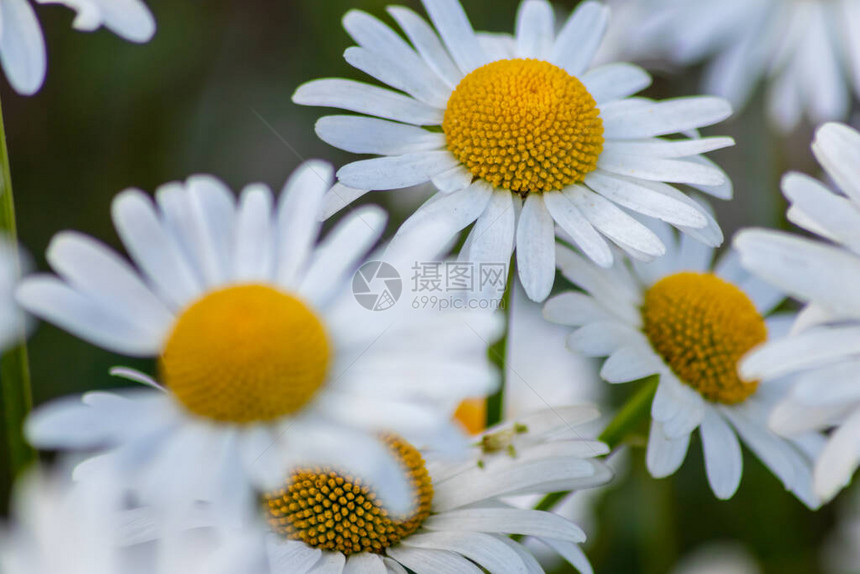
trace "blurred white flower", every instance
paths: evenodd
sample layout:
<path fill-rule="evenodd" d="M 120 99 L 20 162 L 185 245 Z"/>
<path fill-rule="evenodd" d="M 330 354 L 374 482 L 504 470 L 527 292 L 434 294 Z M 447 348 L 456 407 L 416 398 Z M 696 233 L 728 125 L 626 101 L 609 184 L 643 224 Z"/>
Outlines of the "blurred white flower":
<path fill-rule="evenodd" d="M 343 24 L 359 45 L 346 50 L 347 62 L 398 92 L 351 80 L 325 79 L 302 85 L 294 95 L 295 103 L 338 108 L 366 115 L 327 116 L 317 122 L 317 133 L 325 142 L 350 152 L 383 156 L 349 163 L 337 173 L 343 187 L 329 196 L 326 213 L 333 213 L 370 190 L 398 189 L 430 181 L 440 190 L 405 222 L 397 235 L 416 234 L 443 245 L 475 222 L 460 255 L 466 262 L 508 262 L 516 245 L 518 274 L 529 298 L 541 302 L 551 291 L 555 274 L 555 224 L 568 234 L 587 256 L 606 267 L 614 260 L 607 238 L 643 261 L 658 257 L 666 251 L 658 238 L 624 209 L 667 221 L 713 246 L 723 242 L 719 227 L 699 206 L 671 184 L 686 184 L 727 200 L 733 191 L 726 174 L 701 154 L 732 145 L 731 138 L 664 140 L 660 138 L 721 122 L 732 114 L 728 102 L 715 97 L 692 97 L 656 102 L 632 96 L 650 85 L 651 78 L 643 69 L 625 62 L 590 68 L 607 26 L 608 10 L 597 1 L 583 1 L 556 34 L 554 11 L 547 0 L 525 0 L 520 4 L 515 35 L 475 33 L 459 0 L 423 0 L 435 29 L 407 7 L 388 8 L 412 45 L 383 23 L 365 12 L 350 11 Z M 424 226 L 436 222 L 430 234 Z"/>
<path fill-rule="evenodd" d="M 580 438 L 577 427 L 597 416 L 597 411 L 589 407 L 561 407 L 536 413 L 499 426 L 477 436 L 474 451 L 462 462 L 439 459 L 431 452 L 419 451 L 401 439 L 390 437 L 386 441 L 397 454 L 414 487 L 416 512 L 396 518 L 379 509 L 372 490 L 347 472 L 327 468 L 305 469 L 294 475 L 283 489 L 267 497 L 272 533 L 269 537 L 272 574 L 340 573 L 405 573 L 404 568 L 423 574 L 443 572 L 477 574 L 483 571 L 514 574 L 540 574 L 544 572 L 526 547 L 508 536 L 516 533 L 538 539 L 584 574 L 593 572 L 578 544 L 586 539 L 580 527 L 556 514 L 510 506 L 505 499 L 516 495 L 583 489 L 607 483 L 611 475 L 602 462 L 594 458 L 607 452 L 604 444 Z"/>
<path fill-rule="evenodd" d="M 683 235 L 679 239 L 667 225 L 651 224 L 667 246 L 667 256 L 652 263 L 633 262 L 631 267 L 620 261 L 610 269 L 600 269 L 564 246 L 558 248 L 559 267 L 566 278 L 586 292 L 566 292 L 548 301 L 543 312 L 550 321 L 577 327 L 568 339 L 568 347 L 590 356 L 607 357 L 599 374 L 609 383 L 626 383 L 657 374 L 660 378 L 651 409 L 652 420 L 647 455 L 648 470 L 657 478 L 673 474 L 684 461 L 692 433 L 700 429 L 708 478 L 715 495 L 723 500 L 735 495 L 742 475 L 742 457 L 738 435 L 788 489 L 809 506 L 818 506 L 811 484 L 811 457 L 822 439 L 813 432 L 788 441 L 767 429 L 767 417 L 775 403 L 785 395 L 785 387 L 741 380 L 736 372 L 738 360 L 752 348 L 787 329 L 793 315 L 777 313 L 765 319 L 783 300 L 785 295 L 744 273 L 733 253 L 726 254 L 712 269 L 713 250 Z"/>
<path fill-rule="evenodd" d="M 118 373 L 157 388 L 132 392 L 97 393 L 61 400 L 35 411 L 27 425 L 28 437 L 39 447 L 101 452 L 78 468 L 79 476 L 110 473 L 156 507 L 177 512 L 197 500 L 208 500 L 227 523 L 256 512 L 256 492 L 278 485 L 294 464 L 344 464 L 370 480 L 394 509 L 407 508 L 411 496 L 395 461 L 375 438 L 378 432 L 396 432 L 414 441 L 440 445 L 463 444 L 449 416 L 463 398 L 493 392 L 498 377 L 487 358 L 487 346 L 500 335 L 501 318 L 493 313 L 468 311 L 434 312 L 413 310 L 407 301 L 381 312 L 361 306 L 352 290 L 354 273 L 384 229 L 387 215 L 375 205 L 356 209 L 340 221 L 317 247 L 322 199 L 334 179 L 331 165 L 308 161 L 291 177 L 277 203 L 266 185 L 247 186 L 237 204 L 229 189 L 213 177 L 199 176 L 160 187 L 154 202 L 140 190 L 122 192 L 113 203 L 114 224 L 137 270 L 102 243 L 73 231 L 57 235 L 46 256 L 59 276 L 37 275 L 25 279 L 17 295 L 25 308 L 91 342 L 127 356 L 158 357 L 161 385 L 144 374 L 121 369 Z M 400 272 L 430 254 L 417 247 L 398 252 L 390 249 L 382 256 Z"/>
<path fill-rule="evenodd" d="M 13 497 L 11 521 L 0 534 L 0 570 L 5 574 L 190 574 L 265 574 L 265 562 L 259 558 L 261 545 L 254 531 L 234 532 L 228 537 L 206 536 L 204 531 L 197 529 L 175 530 L 171 538 L 152 537 L 153 529 L 149 528 L 149 535 L 141 536 L 130 518 L 134 516 L 121 506 L 121 490 L 118 485 L 107 482 L 76 484 L 58 477 L 51 477 L 35 471 L 24 476 L 18 484 Z"/>
<path fill-rule="evenodd" d="M 0 350 L 8 348 L 25 337 L 29 332 L 32 322 L 19 306 L 15 298 L 15 292 L 21 280 L 21 276 L 29 270 L 30 266 L 29 257 L 6 238 L 0 237 Z"/>
<path fill-rule="evenodd" d="M 791 204 L 787 218 L 825 240 L 814 240 L 778 231 L 750 230 L 741 232 L 734 241 L 747 269 L 807 304 L 789 337 L 769 344 L 747 357 L 740 368 L 745 377 L 777 379 L 787 376 L 797 379 L 791 391 L 773 414 L 770 425 L 777 431 L 788 435 L 837 426 L 815 467 L 815 491 L 827 501 L 849 482 L 860 461 L 860 346 L 860 296 L 856 288 L 860 277 L 860 133 L 842 124 L 827 124 L 818 130 L 811 149 L 839 189 L 832 190 L 816 180 L 799 173 L 786 174 L 781 189 Z"/>
<path fill-rule="evenodd" d="M 0 60 L 10 83 L 15 90 L 24 95 L 32 95 L 40 89 L 44 81 L 47 65 L 45 42 L 36 14 L 29 0 L 0 0 Z M 154 35 L 156 26 L 153 16 L 142 0 L 35 0 L 42 4 L 62 4 L 78 12 L 73 25 L 78 30 L 92 31 L 103 25 L 125 39 L 135 42 L 146 42 Z"/>
<path fill-rule="evenodd" d="M 712 543 L 702 547 L 685 556 L 671 574 L 761 574 L 762 570 L 753 556 L 740 544 L 722 543 Z"/>
<path fill-rule="evenodd" d="M 762 80 L 766 80 L 769 113 L 776 125 L 786 131 L 795 128 L 805 115 L 814 125 L 829 120 L 846 119 L 851 107 L 852 91 L 860 95 L 860 3 L 853 0 L 613 0 L 609 4 L 621 14 L 626 27 L 614 29 L 612 35 L 624 56 L 639 61 L 652 57 L 661 57 L 681 65 L 707 61 L 703 88 L 705 92 L 727 98 L 737 108 L 744 107 Z"/>

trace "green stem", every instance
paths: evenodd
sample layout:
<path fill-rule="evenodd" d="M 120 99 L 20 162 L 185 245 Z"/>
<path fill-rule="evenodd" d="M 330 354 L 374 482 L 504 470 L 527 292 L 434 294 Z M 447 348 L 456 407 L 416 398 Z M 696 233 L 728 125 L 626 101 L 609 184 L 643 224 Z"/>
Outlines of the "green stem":
<path fill-rule="evenodd" d="M 486 419 L 486 429 L 502 422 L 504 411 L 504 395 L 507 382 L 507 370 L 506 365 L 507 347 L 512 309 L 511 300 L 511 292 L 513 288 L 516 271 L 513 256 L 508 267 L 508 274 L 506 286 L 500 305 L 505 317 L 505 323 L 504 334 L 500 340 L 489 347 L 489 359 L 500 369 L 501 377 L 501 383 L 498 391 L 487 398 Z"/>
<path fill-rule="evenodd" d="M 643 379 L 641 387 L 627 402 L 611 421 L 597 439 L 608 446 L 611 454 L 622 445 L 626 438 L 638 428 L 650 415 L 650 409 L 659 381 L 659 375 L 654 375 Z M 551 511 L 565 498 L 569 495 L 570 491 L 549 493 L 535 505 L 535 510 Z"/>
<path fill-rule="evenodd" d="M 29 363 L 24 331 L 21 331 L 19 344 L 5 352 L 0 359 L 0 384 L 2 391 L 3 407 L 12 473 L 15 477 L 35 459 L 35 453 L 24 438 L 23 427 L 24 421 L 32 406 Z M 9 160 L 2 111 L 0 106 L 0 229 L 13 244 L 17 247 L 17 230 Z"/>

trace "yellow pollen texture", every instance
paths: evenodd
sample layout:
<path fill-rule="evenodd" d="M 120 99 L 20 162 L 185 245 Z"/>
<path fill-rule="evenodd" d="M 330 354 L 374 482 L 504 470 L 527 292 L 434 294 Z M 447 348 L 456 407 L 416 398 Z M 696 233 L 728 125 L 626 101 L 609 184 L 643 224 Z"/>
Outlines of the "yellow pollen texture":
<path fill-rule="evenodd" d="M 748 351 L 767 340 L 767 330 L 764 320 L 746 294 L 735 286 L 710 273 L 685 272 L 665 277 L 647 291 L 642 311 L 645 332 L 652 346 L 682 382 L 695 389 L 707 400 L 727 404 L 736 404 L 742 402 L 755 392 L 759 381 L 742 381 L 737 373 L 737 363 Z"/>
<path fill-rule="evenodd" d="M 230 287 L 210 293 L 187 308 L 178 318 L 159 362 L 163 379 L 176 398 L 192 413 L 222 422 L 247 423 L 271 420 L 298 411 L 309 402 L 324 383 L 329 362 L 330 347 L 322 322 L 301 300 L 265 285 L 250 284 Z"/>
<path fill-rule="evenodd" d="M 514 59 L 493 62 L 473 71 L 462 80 L 448 100 L 442 127 L 446 136 L 448 149 L 475 176 L 490 182 L 493 186 L 523 194 L 560 190 L 572 184 L 582 182 L 586 175 L 594 170 L 603 147 L 603 125 L 594 99 L 579 80 L 562 69 L 545 61 L 529 59 Z"/>
<path fill-rule="evenodd" d="M 421 455 L 411 444 L 396 436 L 386 436 L 382 438 L 396 457 L 411 483 L 414 493 L 413 513 L 409 516 L 391 516 L 367 485 L 357 478 L 326 468 L 301 469 L 294 472 L 284 489 L 265 496 L 265 508 L 271 528 L 281 535 L 327 551 L 336 551 L 348 555 L 365 552 L 380 553 L 416 531 L 430 514 L 433 497 L 432 481 Z"/>

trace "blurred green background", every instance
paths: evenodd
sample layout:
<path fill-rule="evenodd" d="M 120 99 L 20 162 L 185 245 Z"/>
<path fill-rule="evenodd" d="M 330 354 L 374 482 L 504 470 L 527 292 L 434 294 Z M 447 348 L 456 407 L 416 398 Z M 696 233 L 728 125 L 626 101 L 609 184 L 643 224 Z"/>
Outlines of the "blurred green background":
<path fill-rule="evenodd" d="M 203 1 L 148 0 L 160 28 L 151 44 L 132 45 L 105 31 L 85 35 L 71 30 L 72 12 L 57 6 L 36 6 L 49 44 L 49 71 L 45 86 L 35 98 L 16 96 L 4 81 L 0 93 L 4 107 L 21 238 L 41 269 L 45 269 L 43 253 L 52 235 L 62 229 L 78 229 L 116 246 L 119 242 L 110 222 L 110 198 L 127 186 L 152 191 L 160 184 L 202 172 L 215 174 L 237 190 L 247 183 L 262 181 L 277 189 L 302 159 L 320 157 L 342 165 L 349 157 L 317 140 L 312 127 L 321 110 L 293 106 L 290 97 L 300 83 L 321 76 L 361 77 L 347 66 L 340 55 L 352 43 L 340 25 L 341 16 L 350 8 L 362 8 L 388 21 L 384 0 L 215 0 Z M 731 502 L 717 502 L 707 486 L 700 449 L 695 447 L 678 475 L 658 482 L 646 476 L 642 449 L 633 451 L 631 474 L 610 486 L 598 504 L 598 526 L 591 536 L 591 553 L 597 574 L 666 574 L 680 556 L 712 540 L 738 540 L 758 558 L 765 573 L 812 574 L 819 572 L 819 549 L 834 526 L 834 505 L 814 514 L 806 510 L 751 456 L 747 456 L 741 489 Z M 783 225 L 784 206 L 778 192 L 778 178 L 788 168 L 818 173 L 809 151 L 811 126 L 786 139 L 769 132 L 757 99 L 743 115 L 707 133 L 734 135 L 739 146 L 710 155 L 732 173 L 737 199 L 715 206 L 728 238 L 739 227 L 751 225 Z M 131 365 L 152 372 L 153 364 L 113 356 L 43 323 L 30 342 L 35 403 L 70 393 L 118 386 L 106 373 L 113 364 Z M 475 28 L 496 31 L 512 30 L 517 0 L 464 0 Z M 697 93 L 698 72 L 659 71 L 649 94 L 658 97 Z M 371 195 L 396 211 L 391 228 L 403 217 L 403 203 L 390 201 L 398 192 Z M 9 487 L 5 465 L 0 486 L 4 506 Z M 570 0 L 557 3 L 566 12 L 577 3 Z M 420 9 L 418 1 L 403 2 Z"/>

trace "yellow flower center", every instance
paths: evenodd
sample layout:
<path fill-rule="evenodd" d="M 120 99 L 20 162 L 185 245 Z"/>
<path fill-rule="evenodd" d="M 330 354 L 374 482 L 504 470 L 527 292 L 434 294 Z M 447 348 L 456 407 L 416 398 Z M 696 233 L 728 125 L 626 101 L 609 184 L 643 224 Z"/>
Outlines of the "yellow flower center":
<path fill-rule="evenodd" d="M 340 552 L 347 555 L 365 552 L 379 553 L 415 532 L 430 514 L 433 497 L 432 481 L 421 455 L 411 444 L 396 436 L 382 437 L 397 458 L 403 470 L 408 476 L 414 491 L 414 512 L 409 516 L 392 516 L 380 503 L 376 495 L 359 479 L 328 468 L 296 469 L 283 490 L 265 495 L 265 508 L 271 528 L 276 532 L 290 539 L 299 541 L 323 550 Z"/>
<path fill-rule="evenodd" d="M 265 285 L 240 285 L 209 293 L 186 309 L 177 320 L 159 363 L 164 381 L 175 396 L 192 413 L 222 422 L 247 423 L 270 420 L 298 411 L 309 402 L 325 381 L 330 352 L 328 340 L 321 320 L 299 299 Z"/>
<path fill-rule="evenodd" d="M 442 124 L 449 150 L 473 175 L 501 188 L 522 194 L 559 190 L 581 181 L 594 170 L 603 147 L 603 125 L 594 99 L 579 80 L 562 69 L 545 61 L 529 59 L 513 59 L 493 62 L 473 71 L 462 80 L 449 99 Z"/>
<path fill-rule="evenodd" d="M 767 340 L 767 330 L 764 320 L 746 294 L 734 285 L 708 273 L 683 272 L 663 278 L 647 291 L 642 311 L 644 331 L 652 346 L 682 382 L 695 389 L 709 401 L 737 405 L 755 392 L 759 381 L 748 382 L 741 380 L 737 372 L 737 363 L 749 350 Z"/>

